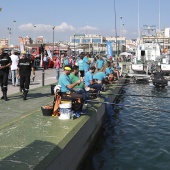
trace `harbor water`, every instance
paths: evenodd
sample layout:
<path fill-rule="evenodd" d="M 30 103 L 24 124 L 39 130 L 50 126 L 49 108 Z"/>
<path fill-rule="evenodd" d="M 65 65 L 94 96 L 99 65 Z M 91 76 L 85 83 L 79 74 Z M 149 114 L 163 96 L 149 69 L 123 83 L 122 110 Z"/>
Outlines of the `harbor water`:
<path fill-rule="evenodd" d="M 93 146 L 91 151 L 85 160 L 83 164 L 80 169 L 83 170 L 87 169 L 94 170 L 162 170 L 170 170 L 170 101 L 170 87 L 166 87 L 163 89 L 157 89 L 146 84 L 130 84 L 125 86 L 123 92 L 118 101 L 119 106 L 115 106 L 112 108 L 112 112 L 108 111 L 107 117 L 104 123 L 103 128 L 98 138 Z"/>

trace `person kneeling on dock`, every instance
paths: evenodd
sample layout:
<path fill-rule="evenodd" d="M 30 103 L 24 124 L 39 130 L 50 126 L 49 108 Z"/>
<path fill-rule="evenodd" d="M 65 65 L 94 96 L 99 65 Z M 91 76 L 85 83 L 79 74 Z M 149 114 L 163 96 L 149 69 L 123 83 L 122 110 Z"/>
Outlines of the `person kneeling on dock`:
<path fill-rule="evenodd" d="M 81 83 L 81 81 L 79 80 L 74 83 L 71 83 L 71 81 L 69 77 L 69 75 L 71 71 L 71 67 L 70 65 L 66 65 L 64 68 L 64 73 L 60 75 L 58 83 L 61 87 L 60 92 L 61 90 L 61 99 L 66 99 L 71 100 L 73 104 L 72 107 L 73 111 L 81 111 L 83 106 L 83 98 L 82 94 L 78 94 L 74 92 L 73 88 Z"/>

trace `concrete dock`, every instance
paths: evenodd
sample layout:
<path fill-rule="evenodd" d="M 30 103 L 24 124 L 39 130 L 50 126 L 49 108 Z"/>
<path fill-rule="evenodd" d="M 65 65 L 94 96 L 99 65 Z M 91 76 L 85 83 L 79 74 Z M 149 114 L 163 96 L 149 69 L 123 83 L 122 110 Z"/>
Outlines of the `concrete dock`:
<path fill-rule="evenodd" d="M 56 117 L 46 116 L 42 116 L 41 106 L 48 104 L 52 105 L 53 99 L 51 92 L 50 84 L 55 83 L 55 79 L 53 80 L 48 80 L 45 86 L 42 86 L 31 88 L 28 96 L 28 100 L 24 101 L 22 99 L 22 94 L 19 92 L 14 92 L 9 95 L 9 101 L 0 100 L 0 170 L 9 170 L 7 169 L 25 170 L 36 169 L 43 170 L 47 169 L 54 170 L 54 169 L 61 170 L 75 170 L 79 165 L 84 156 L 90 147 L 101 127 L 104 115 L 105 115 L 105 104 L 100 104 L 90 103 L 91 106 L 87 108 L 87 114 L 73 120 L 61 120 Z M 122 86 L 113 85 L 108 93 L 120 93 Z M 116 96 L 112 95 L 109 95 L 110 101 L 114 101 Z M 98 101 L 103 101 L 103 98 L 97 98 Z M 53 77 L 55 77 L 55 69 L 54 73 Z M 121 84 L 126 80 L 124 79 Z"/>

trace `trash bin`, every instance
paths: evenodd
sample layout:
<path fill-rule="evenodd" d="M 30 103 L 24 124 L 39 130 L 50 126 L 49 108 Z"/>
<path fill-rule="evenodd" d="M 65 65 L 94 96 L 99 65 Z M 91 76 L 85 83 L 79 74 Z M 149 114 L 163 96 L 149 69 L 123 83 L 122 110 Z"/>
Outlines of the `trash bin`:
<path fill-rule="evenodd" d="M 54 95 L 54 87 L 57 85 L 51 85 L 51 95 Z"/>

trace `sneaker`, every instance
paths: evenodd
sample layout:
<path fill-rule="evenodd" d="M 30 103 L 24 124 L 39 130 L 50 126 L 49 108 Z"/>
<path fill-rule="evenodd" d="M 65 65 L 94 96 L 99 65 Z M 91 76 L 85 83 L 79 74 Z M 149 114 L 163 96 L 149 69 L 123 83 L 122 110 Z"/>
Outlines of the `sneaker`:
<path fill-rule="evenodd" d="M 87 114 L 85 110 L 82 110 L 80 113 L 80 115 L 84 115 Z"/>
<path fill-rule="evenodd" d="M 77 118 L 75 113 L 74 112 L 71 116 L 72 121 L 73 120 Z"/>
<path fill-rule="evenodd" d="M 75 114 L 77 118 L 81 116 L 77 111 Z"/>

